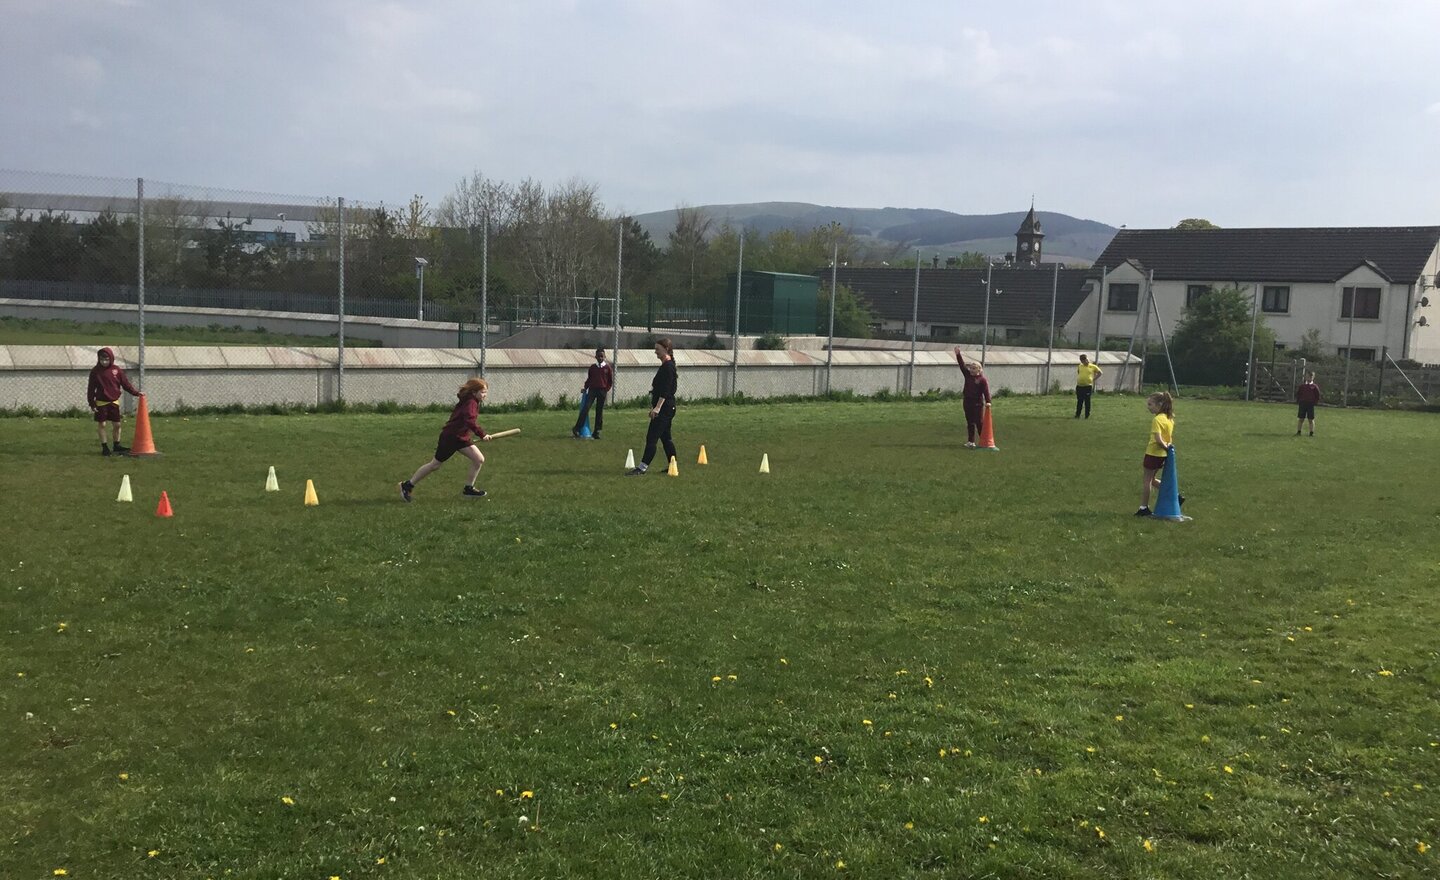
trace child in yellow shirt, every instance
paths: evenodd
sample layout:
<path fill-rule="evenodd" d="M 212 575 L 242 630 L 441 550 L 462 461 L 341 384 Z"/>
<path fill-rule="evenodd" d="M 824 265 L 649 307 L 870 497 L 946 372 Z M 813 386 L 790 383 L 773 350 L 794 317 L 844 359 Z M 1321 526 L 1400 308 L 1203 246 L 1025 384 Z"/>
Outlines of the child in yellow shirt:
<path fill-rule="evenodd" d="M 1150 500 L 1152 493 L 1160 485 L 1160 474 L 1173 447 L 1174 413 L 1173 397 L 1167 392 L 1157 392 L 1147 397 L 1146 408 L 1153 414 L 1148 441 L 1142 463 L 1143 471 L 1141 504 L 1135 516 L 1151 516 Z M 1183 495 L 1180 500 L 1183 505 Z"/>

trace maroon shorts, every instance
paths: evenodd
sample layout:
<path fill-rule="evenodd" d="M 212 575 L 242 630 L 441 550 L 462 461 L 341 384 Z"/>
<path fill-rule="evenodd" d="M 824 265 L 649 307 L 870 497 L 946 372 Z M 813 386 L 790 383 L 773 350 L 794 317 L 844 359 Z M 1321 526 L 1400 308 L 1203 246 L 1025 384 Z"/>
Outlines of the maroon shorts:
<path fill-rule="evenodd" d="M 473 441 L 466 439 L 462 440 L 446 434 L 441 434 L 434 454 L 435 461 L 445 462 L 457 452 L 469 446 L 474 446 Z"/>
<path fill-rule="evenodd" d="M 1143 467 L 1147 470 L 1162 470 L 1167 460 L 1165 456 L 1154 456 L 1146 453 L 1143 458 Z"/>
<path fill-rule="evenodd" d="M 94 419 L 97 423 L 110 422 L 121 422 L 122 418 L 119 405 L 115 403 L 98 405 L 94 410 Z"/>

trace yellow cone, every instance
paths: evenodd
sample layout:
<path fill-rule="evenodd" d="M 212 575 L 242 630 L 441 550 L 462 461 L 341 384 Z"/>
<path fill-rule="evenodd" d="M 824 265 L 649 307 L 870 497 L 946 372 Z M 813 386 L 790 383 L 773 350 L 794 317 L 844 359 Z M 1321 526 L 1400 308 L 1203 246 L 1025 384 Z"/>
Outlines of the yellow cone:
<path fill-rule="evenodd" d="M 675 477 L 679 476 L 678 466 L 676 458 L 672 456 L 669 461 L 669 466 L 667 472 L 669 476 Z"/>
<path fill-rule="evenodd" d="M 120 486 L 116 501 L 119 502 L 133 502 L 133 498 L 129 475 L 122 475 L 122 482 Z"/>
<path fill-rule="evenodd" d="M 312 480 L 307 479 L 304 500 L 304 506 L 319 506 L 319 501 Z"/>
<path fill-rule="evenodd" d="M 759 469 L 759 473 L 766 474 L 770 474 L 770 466 L 768 458 L 768 453 L 762 455 L 762 461 Z"/>
<path fill-rule="evenodd" d="M 270 466 L 266 481 L 265 490 L 268 492 L 278 492 L 279 489 L 277 477 L 274 466 Z"/>
<path fill-rule="evenodd" d="M 699 453 L 697 464 L 702 465 L 708 465 L 708 460 L 705 447 L 702 443 Z"/>

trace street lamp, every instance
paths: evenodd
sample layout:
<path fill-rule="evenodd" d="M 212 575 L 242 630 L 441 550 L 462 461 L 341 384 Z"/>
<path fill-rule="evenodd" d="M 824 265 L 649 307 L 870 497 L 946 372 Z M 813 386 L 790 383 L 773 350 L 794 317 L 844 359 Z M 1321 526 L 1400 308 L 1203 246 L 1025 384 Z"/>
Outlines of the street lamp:
<path fill-rule="evenodd" d="M 422 257 L 415 257 L 416 270 L 416 274 L 418 281 L 418 295 L 417 318 L 424 321 L 424 272 L 425 268 L 428 264 L 428 260 Z"/>

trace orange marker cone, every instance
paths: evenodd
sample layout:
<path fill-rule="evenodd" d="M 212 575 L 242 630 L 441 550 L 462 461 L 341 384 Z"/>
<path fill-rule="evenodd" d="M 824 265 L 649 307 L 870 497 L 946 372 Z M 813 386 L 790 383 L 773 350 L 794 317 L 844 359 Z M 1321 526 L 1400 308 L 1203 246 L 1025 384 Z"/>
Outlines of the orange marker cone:
<path fill-rule="evenodd" d="M 152 434 L 148 409 L 147 396 L 141 395 L 138 400 L 132 443 L 128 455 L 134 457 L 151 457 L 160 455 L 155 446 Z"/>
<path fill-rule="evenodd" d="M 678 466 L 676 458 L 672 456 L 669 461 L 669 466 L 667 472 L 669 476 L 675 477 L 679 476 Z"/>
<path fill-rule="evenodd" d="M 998 451 L 994 438 L 991 411 L 991 407 L 984 407 L 980 436 L 978 444 L 978 448 L 993 451 Z"/>
<path fill-rule="evenodd" d="M 162 518 L 170 518 L 174 515 L 167 493 L 162 490 L 161 498 L 157 507 L 155 515 Z"/>
<path fill-rule="evenodd" d="M 307 479 L 304 497 L 304 506 L 319 506 L 318 497 L 312 480 Z"/>
<path fill-rule="evenodd" d="M 708 460 L 705 447 L 702 443 L 700 447 L 697 464 L 702 465 L 708 465 Z"/>

